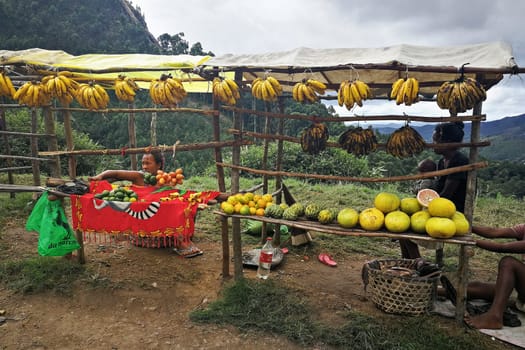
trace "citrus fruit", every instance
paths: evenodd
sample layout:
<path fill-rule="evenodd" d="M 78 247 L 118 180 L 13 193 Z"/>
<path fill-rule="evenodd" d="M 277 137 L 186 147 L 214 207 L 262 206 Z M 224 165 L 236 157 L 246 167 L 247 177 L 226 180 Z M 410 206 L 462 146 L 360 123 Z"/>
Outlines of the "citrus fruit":
<path fill-rule="evenodd" d="M 264 216 L 265 213 L 265 209 L 263 208 L 257 208 L 255 214 L 255 215 L 260 216 Z"/>
<path fill-rule="evenodd" d="M 229 215 L 233 214 L 235 210 L 233 205 L 231 203 L 227 202 L 223 202 L 222 204 L 221 202 L 221 208 L 225 213 Z"/>
<path fill-rule="evenodd" d="M 401 211 L 405 212 L 406 214 L 411 215 L 416 212 L 420 211 L 422 209 L 421 206 L 418 201 L 417 198 L 413 197 L 408 197 L 410 198 L 405 198 L 401 199 L 400 206 Z"/>
<path fill-rule="evenodd" d="M 438 217 L 431 217 L 426 221 L 425 227 L 427 234 L 434 238 L 449 238 L 454 236 L 456 232 L 456 226 L 454 222 L 450 218 Z"/>
<path fill-rule="evenodd" d="M 411 218 L 411 230 L 417 233 L 426 233 L 426 230 L 425 225 L 428 219 L 431 217 L 427 210 L 421 210 L 411 215 L 410 220 Z"/>
<path fill-rule="evenodd" d="M 340 211 L 339 212 L 337 216 L 337 221 L 340 226 L 344 228 L 351 228 L 356 226 L 359 219 L 359 215 L 357 211 L 355 209 L 351 208 L 345 208 Z"/>
<path fill-rule="evenodd" d="M 429 203 L 434 199 L 440 197 L 438 193 L 435 191 L 431 189 L 423 189 L 419 191 L 418 192 L 416 197 L 421 206 L 426 207 L 428 207 Z"/>
<path fill-rule="evenodd" d="M 446 198 L 440 197 L 432 200 L 428 205 L 428 210 L 430 215 L 434 217 L 440 217 L 451 218 L 456 211 L 456 207 L 454 203 L 450 200 Z"/>
<path fill-rule="evenodd" d="M 410 218 L 408 214 L 399 210 L 398 210 L 387 213 L 384 219 L 384 224 L 387 230 L 395 233 L 399 233 L 407 231 L 410 227 L 411 222 Z"/>
<path fill-rule="evenodd" d="M 247 204 L 243 204 L 239 212 L 242 215 L 250 215 L 250 208 Z"/>
<path fill-rule="evenodd" d="M 382 211 L 376 208 L 368 208 L 364 210 L 359 214 L 359 223 L 362 228 L 369 231 L 373 231 L 381 229 L 384 223 L 384 215 Z"/>
<path fill-rule="evenodd" d="M 400 205 L 400 199 L 396 194 L 387 192 L 382 192 L 375 196 L 374 202 L 374 206 L 378 209 L 385 214 L 393 211 L 398 209 Z"/>
<path fill-rule="evenodd" d="M 458 236 L 462 236 L 468 234 L 470 226 L 468 221 L 463 213 L 456 211 L 452 217 L 452 219 L 456 225 L 456 231 L 455 235 Z"/>

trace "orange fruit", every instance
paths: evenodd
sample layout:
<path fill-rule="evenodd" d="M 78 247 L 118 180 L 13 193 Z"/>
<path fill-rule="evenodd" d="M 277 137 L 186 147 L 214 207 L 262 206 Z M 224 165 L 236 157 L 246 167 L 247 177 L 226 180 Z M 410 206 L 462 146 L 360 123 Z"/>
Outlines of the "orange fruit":
<path fill-rule="evenodd" d="M 233 214 L 235 210 L 233 205 L 227 202 L 223 202 L 222 204 L 221 202 L 221 207 L 224 212 L 229 215 Z"/>
<path fill-rule="evenodd" d="M 249 207 L 250 213 L 250 215 L 255 215 L 257 210 L 255 207 Z"/>
<path fill-rule="evenodd" d="M 260 216 L 264 216 L 265 212 L 265 209 L 263 208 L 258 208 L 257 210 L 256 208 L 256 212 L 255 215 Z"/>
<path fill-rule="evenodd" d="M 175 170 L 175 173 L 178 174 L 182 174 L 183 173 L 183 169 L 181 168 L 179 168 Z"/>
<path fill-rule="evenodd" d="M 416 197 L 419 203 L 424 207 L 428 207 L 429 203 L 434 199 L 440 197 L 438 193 L 435 191 L 431 189 L 423 189 L 418 192 Z"/>

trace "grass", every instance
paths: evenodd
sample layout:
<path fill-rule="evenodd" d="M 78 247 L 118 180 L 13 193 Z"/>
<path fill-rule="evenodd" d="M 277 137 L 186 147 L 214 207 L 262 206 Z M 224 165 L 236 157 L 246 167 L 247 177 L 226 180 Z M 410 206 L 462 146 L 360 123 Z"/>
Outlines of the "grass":
<path fill-rule="evenodd" d="M 312 308 L 306 303 L 299 292 L 271 280 L 261 282 L 242 279 L 226 285 L 219 300 L 210 304 L 208 308 L 194 311 L 190 316 L 193 321 L 203 323 L 229 324 L 244 330 L 269 332 L 286 337 L 292 341 L 307 346 L 327 346 L 344 349 L 505 349 L 505 345 L 494 342 L 476 332 L 466 332 L 460 327 L 453 329 L 443 325 L 434 317 L 407 317 L 388 315 L 379 318 L 353 312 L 347 313 L 344 324 L 334 327 L 319 323 Z M 24 293 L 38 293 L 46 291 L 69 294 L 75 281 L 81 279 L 95 288 L 113 288 L 113 282 L 96 278 L 80 266 L 68 263 L 63 259 L 41 257 L 12 261 L 5 261 L 0 264 L 0 282 L 9 288 Z M 360 211 L 372 205 L 372 198 L 380 191 L 396 191 L 395 185 L 389 184 L 372 188 L 353 184 L 310 184 L 300 180 L 286 179 L 285 183 L 298 202 L 314 202 L 322 206 L 341 208 L 350 206 Z M 398 243 L 387 239 L 356 238 L 348 239 L 329 234 L 315 233 L 315 238 L 311 245 L 291 248 L 291 253 L 314 255 L 322 250 L 329 250 L 336 258 L 347 257 L 357 253 L 375 257 L 400 257 Z M 521 222 L 523 201 L 501 196 L 494 198 L 478 198 L 474 214 L 474 222 L 481 225 L 494 226 L 510 226 Z M 12 200 L 8 194 L 0 193 L 0 254 L 2 254 L 2 231 L 14 225 L 23 226 L 30 211 L 27 204 L 31 201 L 31 193 L 20 193 Z M 199 211 L 196 225 L 201 237 L 219 242 L 221 238 L 217 217 L 209 210 Z M 494 278 L 499 254 L 476 249 L 471 262 L 472 269 Z M 217 187 L 216 178 L 192 177 L 185 181 L 184 187 L 196 190 L 209 190 Z M 457 266 L 457 245 L 445 245 L 445 261 L 446 271 L 454 271 Z M 260 183 L 261 179 L 241 179 L 240 188 L 245 189 Z M 243 234 L 243 244 L 257 244 L 261 238 Z M 423 257 L 434 260 L 434 250 L 422 249 Z M 270 181 L 270 193 L 274 187 L 274 183 Z M 404 197 L 410 194 L 399 193 Z"/>

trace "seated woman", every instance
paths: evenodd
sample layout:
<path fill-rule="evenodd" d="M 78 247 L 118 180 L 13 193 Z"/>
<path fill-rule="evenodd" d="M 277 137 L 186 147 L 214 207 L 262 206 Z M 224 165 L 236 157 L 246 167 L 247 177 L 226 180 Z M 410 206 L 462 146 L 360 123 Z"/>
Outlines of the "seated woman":
<path fill-rule="evenodd" d="M 157 174 L 158 170 L 163 170 L 164 166 L 164 159 L 161 153 L 157 152 L 145 153 L 142 158 L 142 171 L 126 170 L 106 170 L 95 176 L 87 178 L 91 181 L 96 181 L 107 180 L 108 182 L 119 181 L 130 181 L 133 185 L 140 186 L 149 186 L 144 179 L 144 174 L 147 172 L 153 174 Z M 185 240 L 177 239 L 174 243 L 173 251 L 179 255 L 186 258 L 200 255 L 204 252 L 195 246 L 191 240 Z"/>

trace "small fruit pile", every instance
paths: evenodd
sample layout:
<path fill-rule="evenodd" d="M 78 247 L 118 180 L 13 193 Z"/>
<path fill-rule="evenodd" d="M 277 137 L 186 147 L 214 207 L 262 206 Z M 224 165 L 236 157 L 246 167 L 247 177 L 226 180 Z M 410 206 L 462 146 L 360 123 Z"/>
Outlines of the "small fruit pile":
<path fill-rule="evenodd" d="M 149 172 L 144 173 L 144 180 L 145 184 L 153 185 L 166 186 L 174 186 L 183 184 L 184 179 L 183 168 L 179 168 L 174 171 L 166 172 L 162 170 L 158 170 L 156 174 L 147 173 Z"/>
<path fill-rule="evenodd" d="M 136 202 L 138 199 L 138 194 L 126 186 L 119 185 L 119 186 L 110 190 L 104 190 L 103 192 L 95 194 L 94 197 L 98 199 L 101 199 L 109 201 L 132 202 Z"/>
<path fill-rule="evenodd" d="M 221 203 L 220 207 L 223 212 L 229 215 L 235 214 L 265 216 L 265 210 L 274 204 L 272 195 L 268 193 L 264 194 L 255 194 L 251 192 L 247 192 L 245 193 L 237 193 L 229 196 L 226 201 Z"/>

